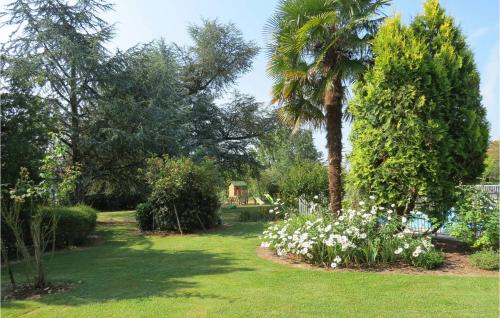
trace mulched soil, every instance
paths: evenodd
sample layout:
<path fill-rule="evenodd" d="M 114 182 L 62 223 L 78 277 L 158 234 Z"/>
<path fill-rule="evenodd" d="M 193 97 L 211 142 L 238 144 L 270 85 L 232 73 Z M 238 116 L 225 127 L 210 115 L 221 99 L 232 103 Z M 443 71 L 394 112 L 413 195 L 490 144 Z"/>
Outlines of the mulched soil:
<path fill-rule="evenodd" d="M 4 292 L 3 291 L 2 300 L 16 300 L 35 299 L 39 299 L 44 295 L 62 293 L 70 290 L 76 286 L 76 283 L 62 282 L 57 283 L 49 283 L 46 287 L 42 288 L 33 288 L 32 286 L 26 285 L 19 286 L 14 290 L 8 290 Z"/>
<path fill-rule="evenodd" d="M 270 249 L 258 247 L 256 251 L 257 255 L 262 258 L 274 262 L 296 268 L 302 268 L 325 271 L 348 272 L 377 272 L 385 274 L 411 274 L 464 276 L 470 276 L 499 277 L 498 271 L 482 270 L 472 265 L 469 260 L 470 251 L 467 246 L 461 243 L 449 240 L 440 239 L 433 242 L 437 247 L 443 250 L 445 257 L 445 262 L 441 267 L 433 270 L 429 270 L 418 268 L 402 263 L 387 265 L 383 265 L 373 268 L 362 267 L 342 268 L 333 269 L 305 263 L 302 258 L 295 256 L 280 257 L 273 253 Z"/>

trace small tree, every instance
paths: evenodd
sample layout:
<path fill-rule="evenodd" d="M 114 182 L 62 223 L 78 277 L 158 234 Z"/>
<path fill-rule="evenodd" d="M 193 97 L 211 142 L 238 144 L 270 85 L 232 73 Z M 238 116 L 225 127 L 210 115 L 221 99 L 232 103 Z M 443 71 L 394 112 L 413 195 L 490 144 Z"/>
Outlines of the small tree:
<path fill-rule="evenodd" d="M 14 188 L 10 190 L 8 198 L 2 197 L 2 220 L 10 229 L 14 237 L 15 245 L 26 265 L 29 281 L 31 281 L 34 288 L 42 288 L 47 284 L 45 267 L 43 256 L 50 243 L 55 244 L 57 221 L 57 217 L 55 213 L 48 215 L 41 213 L 38 207 L 40 204 L 53 206 L 63 203 L 68 202 L 70 194 L 75 187 L 77 178 L 79 174 L 78 170 L 65 164 L 64 156 L 67 150 L 56 135 L 52 135 L 52 140 L 42 164 L 40 176 L 42 180 L 39 184 L 35 184 L 30 178 L 26 168 L 21 169 L 19 178 Z M 21 214 L 23 209 L 28 210 L 28 219 L 22 219 Z M 30 237 L 25 237 L 25 228 L 28 224 Z M 16 286 L 12 274 L 11 279 L 13 286 Z M 27 244 L 31 242 L 31 247 Z"/>

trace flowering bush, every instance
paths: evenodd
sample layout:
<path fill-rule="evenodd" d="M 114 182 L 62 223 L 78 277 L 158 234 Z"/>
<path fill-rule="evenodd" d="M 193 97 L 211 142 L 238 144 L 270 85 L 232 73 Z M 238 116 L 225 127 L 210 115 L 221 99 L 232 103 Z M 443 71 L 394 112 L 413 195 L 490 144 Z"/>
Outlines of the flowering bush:
<path fill-rule="evenodd" d="M 444 261 L 440 252 L 436 251 L 428 236 L 415 236 L 410 229 L 406 228 L 407 218 L 398 216 L 391 208 L 372 206 L 366 208 L 364 202 L 360 202 L 361 208 L 357 210 L 349 209 L 337 217 L 331 215 L 327 209 L 319 207 L 313 213 L 306 215 L 294 215 L 271 225 L 263 233 L 263 241 L 261 246 L 271 248 L 280 256 L 291 254 L 301 256 L 308 262 L 334 268 L 341 266 L 373 266 L 383 263 L 393 263 L 397 261 L 403 261 L 418 267 L 433 268 L 438 266 Z"/>

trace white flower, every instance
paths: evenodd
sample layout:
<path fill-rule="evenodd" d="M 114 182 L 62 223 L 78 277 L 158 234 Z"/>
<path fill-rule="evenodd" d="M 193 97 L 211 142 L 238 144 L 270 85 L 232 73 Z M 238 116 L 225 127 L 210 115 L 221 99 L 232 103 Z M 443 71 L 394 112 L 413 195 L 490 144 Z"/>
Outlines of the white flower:
<path fill-rule="evenodd" d="M 340 263 L 341 262 L 341 258 L 338 256 L 337 255 L 334 259 L 335 264 L 336 263 Z"/>
<path fill-rule="evenodd" d="M 392 214 L 393 212 L 393 210 L 392 209 L 388 209 L 387 212 L 388 214 Z"/>
<path fill-rule="evenodd" d="M 275 211 L 273 209 L 269 209 L 269 213 L 273 213 Z"/>
<path fill-rule="evenodd" d="M 403 216 L 402 219 L 402 223 L 406 223 L 407 222 L 407 218 Z"/>
<path fill-rule="evenodd" d="M 330 266 L 332 267 L 330 268 L 336 268 L 337 267 L 337 263 L 333 262 L 332 262 Z"/>
<path fill-rule="evenodd" d="M 405 243 L 404 246 L 405 249 L 408 249 L 409 248 L 409 244 L 407 243 Z"/>
<path fill-rule="evenodd" d="M 271 245 L 270 244 L 269 242 L 262 242 L 261 245 L 261 247 L 266 248 L 267 248 Z"/>
<path fill-rule="evenodd" d="M 369 199 L 374 200 L 377 198 L 373 195 L 371 195 L 370 194 Z"/>
<path fill-rule="evenodd" d="M 384 210 L 386 208 L 382 207 L 379 207 L 379 210 Z"/>
<path fill-rule="evenodd" d="M 315 194 L 314 199 L 318 200 L 316 199 L 319 199 L 319 197 L 320 196 L 316 195 Z"/>
<path fill-rule="evenodd" d="M 332 228 L 332 227 L 330 224 L 326 226 L 324 230 L 325 232 L 329 232 Z"/>
<path fill-rule="evenodd" d="M 401 254 L 403 252 L 403 248 L 399 247 L 395 250 L 394 254 L 395 253 L 397 255 Z"/>
<path fill-rule="evenodd" d="M 367 235 L 366 233 L 362 233 L 358 236 L 362 239 L 364 239 L 368 236 Z"/>
<path fill-rule="evenodd" d="M 395 206 L 394 202 L 392 205 L 391 203 L 391 207 L 394 208 Z"/>
<path fill-rule="evenodd" d="M 413 257 L 418 257 L 422 252 L 421 246 L 419 245 L 412 254 Z"/>
<path fill-rule="evenodd" d="M 359 204 L 361 206 L 362 206 L 366 203 L 364 201 L 360 201 Z"/>
<path fill-rule="evenodd" d="M 392 220 L 392 218 L 393 217 L 389 216 L 388 215 L 387 220 Z"/>
<path fill-rule="evenodd" d="M 345 217 L 343 216 L 345 215 L 341 215 L 337 218 L 341 221 L 343 221 Z"/>

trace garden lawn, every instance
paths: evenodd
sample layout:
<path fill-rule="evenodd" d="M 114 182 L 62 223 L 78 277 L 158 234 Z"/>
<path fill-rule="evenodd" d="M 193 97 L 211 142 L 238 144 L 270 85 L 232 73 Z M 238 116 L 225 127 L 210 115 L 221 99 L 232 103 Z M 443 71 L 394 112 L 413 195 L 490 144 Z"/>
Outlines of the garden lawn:
<path fill-rule="evenodd" d="M 225 228 L 207 234 L 161 237 L 146 237 L 137 232 L 134 225 L 126 222 L 133 220 L 133 212 L 100 213 L 98 219 L 99 223 L 97 234 L 105 241 L 95 246 L 59 252 L 48 258 L 49 276 L 50 281 L 80 281 L 72 291 L 31 300 L 2 302 L 2 317 L 232 317 L 467 317 L 498 317 L 499 300 L 498 279 L 489 277 L 461 277 L 322 271 L 293 268 L 260 259 L 255 252 L 264 223 L 238 223 L 233 220 L 237 210 L 224 211 L 234 217 Z M 6 271 L 2 271 L 2 289 L 8 286 Z"/>

